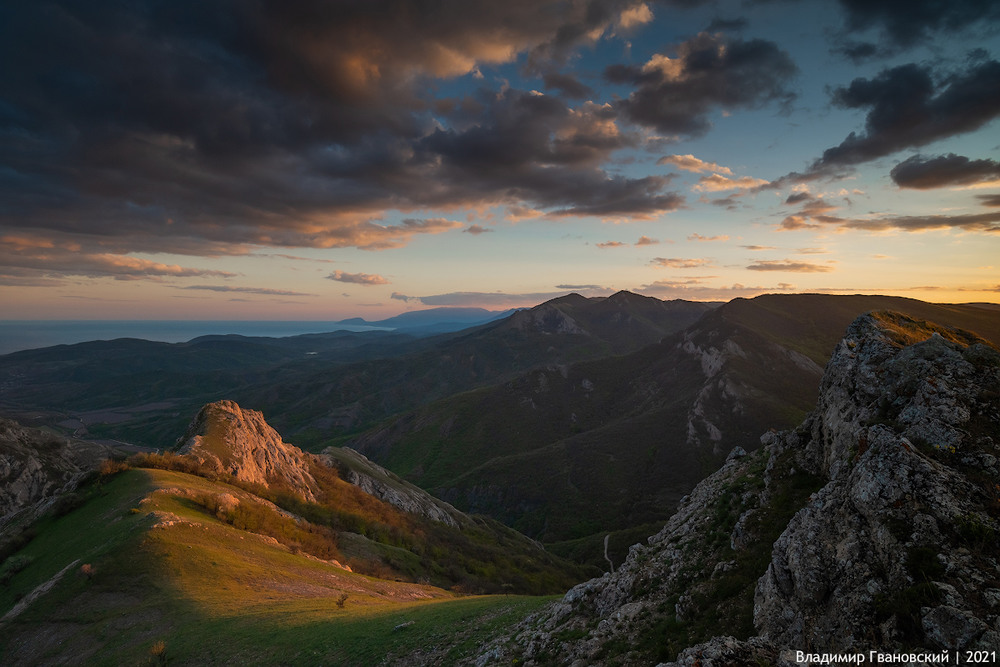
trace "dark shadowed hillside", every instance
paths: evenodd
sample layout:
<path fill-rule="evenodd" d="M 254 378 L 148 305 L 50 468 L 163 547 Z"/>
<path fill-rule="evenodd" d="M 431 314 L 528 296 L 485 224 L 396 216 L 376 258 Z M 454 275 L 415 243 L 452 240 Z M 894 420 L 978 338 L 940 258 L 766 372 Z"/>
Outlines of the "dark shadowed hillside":
<path fill-rule="evenodd" d="M 386 332 L 316 334 L 279 339 L 212 336 L 177 345 L 134 340 L 105 341 L 22 352 L 0 357 L 0 402 L 6 413 L 41 424 L 160 447 L 171 446 L 187 415 L 203 403 L 227 397 L 266 408 L 276 425 L 302 445 L 321 444 L 329 439 L 371 425 L 395 413 L 470 388 L 495 383 L 539 365 L 570 362 L 634 350 L 690 325 L 712 306 L 682 301 L 667 302 L 622 292 L 609 298 L 563 297 L 499 321 L 458 332 L 422 338 Z"/>
<path fill-rule="evenodd" d="M 824 373 L 816 409 L 793 431 L 765 433 L 759 451 L 734 450 L 720 469 L 698 485 L 660 532 L 634 547 L 618 571 L 575 587 L 560 601 L 524 623 L 519 634 L 485 652 L 492 664 L 529 663 L 646 665 L 675 660 L 669 665 L 800 665 L 796 651 L 818 656 L 805 661 L 819 665 L 823 655 L 862 655 L 870 662 L 902 662 L 900 654 L 962 655 L 954 664 L 972 664 L 964 651 L 999 651 L 997 577 L 1000 510 L 997 497 L 997 433 L 1000 428 L 1000 354 L 976 335 L 891 311 L 863 315 L 848 327 Z"/>
<path fill-rule="evenodd" d="M 733 446 L 756 449 L 762 431 L 791 427 L 800 422 L 815 403 L 823 366 L 849 323 L 861 313 L 882 307 L 974 331 L 990 341 L 1000 342 L 1000 318 L 995 311 L 971 306 L 943 306 L 893 297 L 810 295 L 769 295 L 750 300 L 738 299 L 710 312 L 686 330 L 628 355 L 538 369 L 499 385 L 458 395 L 405 414 L 347 443 L 462 509 L 490 514 L 547 543 L 595 536 L 582 544 L 566 543 L 561 548 L 567 553 L 589 553 L 594 564 L 603 560 L 599 550 L 602 533 L 663 520 L 698 480 L 715 469 Z M 620 556 L 635 537 L 631 532 L 619 540 Z"/>

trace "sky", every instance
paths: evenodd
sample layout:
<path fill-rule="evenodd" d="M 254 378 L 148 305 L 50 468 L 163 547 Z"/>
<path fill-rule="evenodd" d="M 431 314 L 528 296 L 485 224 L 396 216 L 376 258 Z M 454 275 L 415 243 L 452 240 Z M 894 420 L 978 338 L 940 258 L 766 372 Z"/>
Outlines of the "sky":
<path fill-rule="evenodd" d="M 0 310 L 2 319 L 376 319 L 440 305 L 500 309 L 534 305 L 569 292 L 598 297 L 626 290 L 659 298 L 720 301 L 769 293 L 881 293 L 939 302 L 999 302 L 1000 291 L 1000 4 L 992 0 L 503 0 L 208 0 L 51 2 L 0 4 Z"/>

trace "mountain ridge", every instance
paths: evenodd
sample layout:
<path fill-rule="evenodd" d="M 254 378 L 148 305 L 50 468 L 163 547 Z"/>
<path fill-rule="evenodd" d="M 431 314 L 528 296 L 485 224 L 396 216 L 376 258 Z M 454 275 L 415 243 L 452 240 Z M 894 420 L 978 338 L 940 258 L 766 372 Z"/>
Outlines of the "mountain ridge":
<path fill-rule="evenodd" d="M 797 664 L 794 650 L 823 653 L 978 650 L 1000 650 L 1000 593 L 996 576 L 1000 556 L 995 539 L 1000 532 L 1000 502 L 993 487 L 999 473 L 995 436 L 1000 430 L 1000 352 L 979 337 L 897 313 L 874 313 L 858 317 L 848 328 L 824 372 L 820 401 L 797 430 L 764 433 L 756 453 L 734 448 L 722 468 L 699 483 L 660 532 L 634 547 L 617 570 L 573 588 L 560 602 L 525 621 L 516 637 L 483 650 L 495 664 L 506 660 L 611 661 L 630 666 L 660 661 L 670 665 Z"/>
<path fill-rule="evenodd" d="M 666 520 L 679 498 L 721 463 L 731 447 L 759 448 L 759 434 L 771 428 L 794 428 L 814 406 L 825 363 L 849 323 L 862 312 L 881 306 L 905 309 L 924 320 L 933 316 L 977 330 L 996 343 L 1000 342 L 1000 320 L 994 311 L 963 306 L 944 306 L 893 297 L 810 295 L 774 295 L 738 300 L 707 311 L 694 325 L 625 355 L 536 368 L 502 384 L 459 394 L 402 414 L 343 442 L 463 510 L 489 514 L 546 543 L 598 536 L 629 526 Z M 603 559 L 601 543 L 592 538 L 589 562 L 598 566 Z M 627 544 L 611 547 L 623 558 Z"/>

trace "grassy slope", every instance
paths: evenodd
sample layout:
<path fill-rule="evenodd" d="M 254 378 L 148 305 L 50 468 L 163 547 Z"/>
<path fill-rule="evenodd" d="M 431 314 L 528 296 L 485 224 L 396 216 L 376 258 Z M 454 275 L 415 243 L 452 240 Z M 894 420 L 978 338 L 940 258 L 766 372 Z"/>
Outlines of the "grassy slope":
<path fill-rule="evenodd" d="M 371 664 L 387 656 L 402 657 L 434 646 L 453 657 L 541 604 L 544 598 L 498 597 L 459 598 L 440 588 L 366 577 L 291 551 L 270 539 L 240 531 L 210 515 L 190 499 L 200 493 L 228 492 L 238 497 L 245 492 L 186 474 L 159 470 L 132 470 L 88 489 L 86 502 L 63 516 L 45 521 L 32 541 L 13 557 L 30 561 L 0 591 L 0 614 L 7 614 L 18 599 L 64 570 L 58 582 L 0 629 L 0 664 L 28 664 L 53 660 L 86 661 L 99 664 L 135 664 L 153 660 L 152 647 L 162 641 L 169 661 L 178 664 L 322 662 L 341 664 Z M 84 563 L 94 567 L 89 578 L 79 569 Z M 395 632 L 393 628 L 410 620 L 414 624 Z"/>

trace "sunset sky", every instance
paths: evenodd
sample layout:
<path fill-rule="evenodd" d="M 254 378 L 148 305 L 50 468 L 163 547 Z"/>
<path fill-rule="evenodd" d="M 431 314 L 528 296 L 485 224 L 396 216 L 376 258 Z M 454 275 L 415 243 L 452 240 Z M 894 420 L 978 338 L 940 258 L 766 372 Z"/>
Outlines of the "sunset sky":
<path fill-rule="evenodd" d="M 594 297 L 625 289 L 665 299 L 722 300 L 774 292 L 882 293 L 940 302 L 1000 301 L 1000 8 L 995 0 L 636 1 L 632 0 L 207 1 L 37 2 L 0 5 L 0 311 L 5 319 L 377 319 L 408 310 L 447 305 L 503 309 L 534 304 L 571 291 Z"/>

